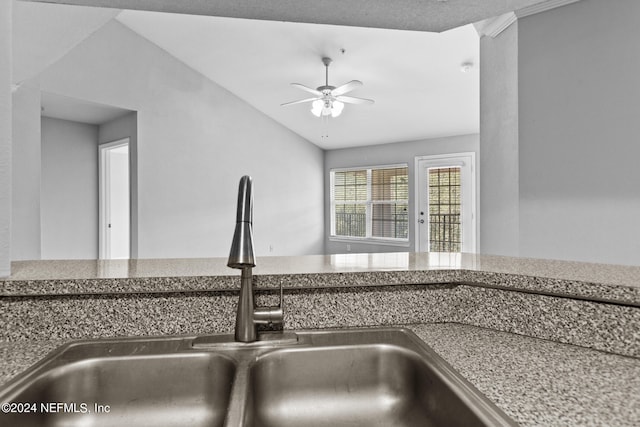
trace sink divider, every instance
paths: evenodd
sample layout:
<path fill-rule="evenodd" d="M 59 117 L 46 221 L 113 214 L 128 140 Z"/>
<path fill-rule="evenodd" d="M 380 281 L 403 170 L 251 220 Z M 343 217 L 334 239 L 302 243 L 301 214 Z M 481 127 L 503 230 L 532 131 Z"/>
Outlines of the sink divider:
<path fill-rule="evenodd" d="M 227 412 L 224 423 L 224 427 L 237 427 L 246 425 L 247 421 L 245 418 L 248 412 L 246 409 L 249 403 L 250 395 L 248 388 L 249 386 L 249 375 L 251 360 L 237 360 L 237 364 Z"/>

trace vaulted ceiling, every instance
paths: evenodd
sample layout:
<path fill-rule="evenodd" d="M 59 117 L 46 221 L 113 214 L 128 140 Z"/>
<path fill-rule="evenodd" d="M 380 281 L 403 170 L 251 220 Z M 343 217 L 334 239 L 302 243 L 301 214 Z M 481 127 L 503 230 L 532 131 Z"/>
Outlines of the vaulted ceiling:
<path fill-rule="evenodd" d="M 344 15 L 342 20 L 370 18 L 368 27 L 246 19 L 240 6 L 217 13 L 233 17 L 217 17 L 200 14 L 209 4 L 194 0 L 184 0 L 183 4 L 194 6 L 195 15 L 48 4 L 35 2 L 17 2 L 14 11 L 14 82 L 18 84 L 42 71 L 107 22 L 115 19 L 236 95 L 277 122 L 325 149 L 422 139 L 479 132 L 479 37 L 473 25 L 462 25 L 540 2 L 535 0 L 489 1 L 454 0 L 421 2 L 420 29 L 449 30 L 442 32 L 415 31 L 417 14 L 400 13 L 410 0 L 399 3 L 392 26 L 405 29 L 370 28 L 383 26 L 374 19 L 384 20 L 376 10 L 380 2 L 367 3 L 373 7 L 351 17 Z M 329 69 L 329 83 L 336 86 L 356 78 L 365 84 L 349 95 L 375 99 L 374 105 L 347 105 L 342 115 L 324 124 L 309 112 L 309 104 L 280 107 L 282 103 L 308 97 L 306 93 L 289 85 L 294 82 L 314 87 L 324 84 L 325 71 L 321 59 L 324 55 L 334 59 Z M 336 8 L 317 14 L 317 22 L 337 22 Z M 176 2 L 149 0 L 154 9 L 171 10 Z M 260 17 L 271 18 L 269 10 L 256 6 L 253 11 Z M 51 108 L 56 109 L 56 96 L 46 98 Z M 327 8 L 335 6 L 332 1 L 320 1 Z M 128 3 L 120 0 L 108 2 L 115 6 Z M 474 64 L 463 73 L 462 63 Z M 284 16 L 285 20 L 300 21 L 305 19 Z M 228 1 L 214 2 L 231 7 Z M 297 11 L 304 17 L 308 10 Z M 439 11 L 430 15 L 425 10 Z"/>

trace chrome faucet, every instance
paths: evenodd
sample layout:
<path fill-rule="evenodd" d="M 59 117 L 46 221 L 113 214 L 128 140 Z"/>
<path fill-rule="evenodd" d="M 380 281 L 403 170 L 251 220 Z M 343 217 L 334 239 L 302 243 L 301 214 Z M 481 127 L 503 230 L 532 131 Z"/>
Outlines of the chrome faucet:
<path fill-rule="evenodd" d="M 283 298 L 282 283 L 280 287 L 280 305 L 276 307 L 256 307 L 254 301 L 254 294 L 252 268 L 256 266 L 252 232 L 253 206 L 252 181 L 251 177 L 245 175 L 240 179 L 237 208 L 237 221 L 227 265 L 232 268 L 241 269 L 241 283 L 239 300 L 237 310 L 235 330 L 235 340 L 242 342 L 252 342 L 257 340 L 257 324 L 283 324 L 283 313 L 282 304 Z"/>

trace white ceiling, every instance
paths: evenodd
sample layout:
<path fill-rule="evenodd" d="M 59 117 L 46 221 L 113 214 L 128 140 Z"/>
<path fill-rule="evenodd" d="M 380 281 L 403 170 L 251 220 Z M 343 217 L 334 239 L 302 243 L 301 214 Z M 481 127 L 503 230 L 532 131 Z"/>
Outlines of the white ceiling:
<path fill-rule="evenodd" d="M 131 112 L 122 108 L 71 98 L 66 96 L 42 91 L 41 96 L 41 102 L 42 116 L 91 124 L 98 125 L 108 122 Z"/>
<path fill-rule="evenodd" d="M 107 8 L 94 8 L 65 6 L 40 3 L 14 2 L 13 13 L 13 71 L 13 83 L 17 84 L 35 76 L 59 59 L 87 37 L 117 15 L 121 11 Z"/>
<path fill-rule="evenodd" d="M 401 141 L 478 132 L 479 120 L 478 35 L 472 25 L 442 33 L 434 33 L 240 19 L 152 12 L 123 11 L 116 19 L 196 70 L 227 89 L 270 117 L 307 139 L 325 149 Z M 334 60 L 329 69 L 329 83 L 336 86 L 354 79 L 360 80 L 365 84 L 349 95 L 375 99 L 375 105 L 346 105 L 343 114 L 327 123 L 328 129 L 323 129 L 322 120 L 310 114 L 310 104 L 281 107 L 281 103 L 310 97 L 307 93 L 291 86 L 292 81 L 315 88 L 325 83 L 325 71 L 321 59 L 325 55 Z M 473 62 L 477 66 L 465 74 L 459 71 L 462 62 Z M 327 130 L 329 138 L 321 137 Z"/>
<path fill-rule="evenodd" d="M 214 17 L 209 16 L 136 11 L 118 11 L 114 9 L 17 2 L 14 11 L 14 73 L 17 82 L 37 74 L 111 19 L 116 19 L 288 128 L 323 148 L 329 149 L 479 132 L 479 57 L 478 36 L 474 28 L 469 25 L 441 33 Z M 376 100 L 375 105 L 347 105 L 341 117 L 330 120 L 326 128 L 310 113 L 308 104 L 280 107 L 281 103 L 308 97 L 306 93 L 290 86 L 294 82 L 314 87 L 324 84 L 323 55 L 334 59 L 329 71 L 329 83 L 336 86 L 354 79 L 361 80 L 365 85 L 349 94 Z M 460 71 L 462 62 L 472 62 L 474 66 L 467 74 Z M 540 0 L 515 0 L 510 3 L 533 4 Z M 481 1 L 471 10 L 472 16 L 478 16 Z"/>

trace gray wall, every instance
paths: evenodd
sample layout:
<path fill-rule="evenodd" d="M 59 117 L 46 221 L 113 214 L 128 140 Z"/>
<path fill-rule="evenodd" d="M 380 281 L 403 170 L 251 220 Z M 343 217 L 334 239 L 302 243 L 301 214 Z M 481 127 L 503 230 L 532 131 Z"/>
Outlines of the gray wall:
<path fill-rule="evenodd" d="M 255 192 L 254 228 L 257 255 L 317 254 L 323 252 L 324 225 L 323 206 L 322 150 L 278 124 L 221 87 L 186 66 L 117 22 L 111 21 L 40 75 L 42 89 L 54 93 L 137 111 L 138 256 L 148 258 L 227 256 L 234 227 L 238 179 L 244 174 L 253 175 Z"/>
<path fill-rule="evenodd" d="M 99 127 L 61 120 L 40 117 L 40 87 L 35 79 L 22 84 L 13 95 L 13 127 L 12 234 L 12 260 L 87 258 L 95 257 L 97 246 L 97 229 L 89 232 L 97 222 L 97 210 L 98 190 L 97 185 L 98 135 L 94 135 L 96 129 L 100 129 L 107 138 L 120 132 L 133 133 L 135 143 L 135 112 Z M 77 235 L 73 224 L 79 224 L 84 234 Z M 46 143 L 45 157 L 41 155 L 42 148 Z M 80 191 L 71 187 L 81 185 Z M 92 131 L 87 135 L 87 125 Z M 41 193 L 41 186 L 45 187 L 45 191 Z M 47 132 L 41 134 L 43 127 Z"/>
<path fill-rule="evenodd" d="M 480 239 L 479 252 L 489 254 L 517 256 L 519 252 L 519 194 L 518 105 L 518 22 L 494 38 L 482 37 L 480 41 L 481 56 L 480 67 L 480 156 L 481 160 L 479 193 L 480 203 L 479 217 Z"/>
<path fill-rule="evenodd" d="M 577 3 L 525 18 L 494 41 L 482 40 L 481 85 L 492 84 L 488 70 L 501 71 L 503 76 L 513 76 L 513 67 L 518 68 L 518 86 L 514 95 L 512 84 L 496 84 L 482 89 L 481 124 L 481 232 L 480 247 L 484 253 L 506 253 L 537 257 L 638 264 L 638 191 L 633 192 L 632 183 L 638 183 L 637 146 L 629 143 L 638 138 L 638 86 L 634 74 L 638 67 L 638 2 L 631 0 L 613 0 L 606 2 L 583 0 Z M 61 93 L 143 112 L 141 121 L 151 118 L 168 120 L 175 125 L 169 110 L 157 110 L 141 100 L 143 90 L 162 92 L 181 107 L 191 104 L 161 83 L 163 77 L 154 69 L 136 73 L 127 67 L 142 60 L 152 63 L 158 55 L 144 54 L 139 59 L 123 50 L 119 52 L 97 33 L 86 46 L 78 46 L 95 65 L 91 73 L 73 70 L 74 63 L 67 58 L 47 83 Z M 8 273 L 11 205 L 11 97 L 9 93 L 11 62 L 11 2 L 0 2 L 0 275 Z M 166 216 L 153 217 L 153 213 L 167 206 L 150 184 L 161 171 L 145 175 L 151 168 L 182 169 L 193 167 L 194 175 L 209 182 L 216 177 L 228 178 L 239 174 L 237 168 L 228 167 L 237 156 L 224 155 L 221 175 L 207 172 L 202 164 L 193 165 L 174 153 L 174 164 L 158 153 L 140 161 L 141 188 L 151 196 L 139 198 L 141 214 L 156 220 L 143 233 L 162 232 L 161 219 L 183 218 L 180 213 L 166 208 Z M 205 127 L 216 145 L 230 133 L 229 122 L 243 128 L 237 119 L 230 122 L 221 110 L 208 105 L 188 107 L 203 113 L 181 121 Z M 219 203 L 191 204 L 182 196 L 178 201 L 195 212 L 200 210 L 208 215 L 219 206 L 233 205 L 234 196 L 217 191 L 210 196 Z M 129 74 L 135 85 L 129 88 L 122 77 L 112 85 L 95 84 L 109 62 L 117 63 L 124 69 L 113 73 Z M 149 152 L 151 143 L 172 131 L 165 126 L 159 133 L 147 125 L 139 131 Z M 213 254 L 202 241 L 219 239 L 212 227 L 195 240 L 199 253 Z M 305 147 L 308 160 L 304 166 L 322 171 L 321 153 Z M 181 245 L 192 236 L 185 236 L 190 230 L 172 230 L 166 242 Z M 232 96 L 220 88 L 210 90 L 210 101 L 222 101 Z M 268 132 L 236 132 L 258 140 L 271 139 Z M 501 156 L 518 157 L 518 162 L 495 162 L 489 171 L 485 165 Z M 513 36 L 510 31 L 517 31 L 518 64 L 513 63 Z M 194 93 L 200 85 L 191 77 L 181 82 Z M 142 43 L 133 37 L 123 37 L 118 47 Z M 251 152 L 245 143 L 236 142 L 234 154 Z M 195 143 L 183 135 L 176 135 L 175 140 L 185 141 L 191 151 Z M 234 217 L 228 208 L 220 208 L 221 217 Z M 278 185 L 257 181 L 256 189 Z M 313 240 L 316 249 L 322 246 L 322 226 L 319 239 Z M 172 177 L 169 172 L 157 182 L 164 184 Z M 167 196 L 176 194 L 176 187 L 168 186 Z M 322 211 L 322 194 L 317 200 L 318 212 Z M 517 198 L 512 179 L 515 175 L 518 183 Z M 321 216 L 311 221 L 322 225 L 325 219 Z M 107 48 L 91 54 L 98 44 Z M 284 137 L 294 146 L 296 136 Z M 266 148 L 258 156 L 269 158 Z M 194 74 L 174 67 L 177 73 Z M 312 212 L 313 206 L 305 207 L 304 212 Z M 497 55 L 504 47 L 506 57 Z M 215 120 L 216 126 L 202 125 Z M 513 100 L 518 102 L 514 116 Z M 121 95 L 125 86 L 130 94 Z M 323 185 L 320 171 L 318 187 Z M 517 204 L 506 203 L 515 197 Z M 506 90 L 503 95 L 492 90 Z M 261 168 L 253 162 L 252 170 Z M 231 135 L 227 141 L 238 141 Z M 506 232 L 517 227 L 517 233 Z M 161 146 L 167 151 L 166 141 Z"/>
<path fill-rule="evenodd" d="M 130 203 L 130 258 L 138 258 L 138 170 L 137 166 L 138 162 L 137 157 L 137 112 L 131 112 L 131 113 L 106 123 L 99 126 L 98 131 L 98 143 L 101 144 L 115 141 L 129 137 L 129 155 Z"/>
<path fill-rule="evenodd" d="M 43 117 L 42 122 L 42 175 L 41 200 L 42 259 L 96 259 L 98 254 L 98 167 L 97 156 L 98 126 Z"/>
<path fill-rule="evenodd" d="M 479 138 L 478 134 L 404 142 L 326 151 L 324 168 L 325 190 L 324 200 L 326 237 L 325 248 L 327 254 L 354 252 L 391 252 L 414 251 L 416 246 L 415 239 L 415 203 L 414 199 L 415 177 L 415 156 L 422 156 L 463 152 L 476 152 L 476 161 L 479 165 Z M 372 166 L 405 163 L 409 165 L 409 184 L 410 188 L 409 215 L 409 246 L 402 246 L 368 243 L 341 242 L 329 240 L 330 226 L 330 193 L 329 170 L 336 168 Z"/>
<path fill-rule="evenodd" d="M 519 66 L 520 220 L 520 256 L 640 265 L 640 143 L 640 85 L 637 80 L 640 67 L 640 3 L 636 0 L 614 0 L 610 1 L 584 0 L 568 6 L 522 19 L 519 24 Z"/>
<path fill-rule="evenodd" d="M 640 190 L 640 170 L 637 166 L 640 152 L 637 136 L 640 132 L 640 88 L 637 78 L 640 61 L 639 38 L 640 2 L 632 0 L 582 1 L 524 18 L 494 39 L 484 37 L 481 41 L 481 143 L 482 163 L 481 196 L 481 253 L 541 258 L 636 265 L 640 264 Z"/>
<path fill-rule="evenodd" d="M 41 179 L 40 167 L 35 168 L 31 165 L 40 165 L 41 159 L 41 133 L 40 126 L 32 123 L 39 123 L 40 119 L 41 99 L 39 86 L 34 80 L 23 83 L 13 94 L 13 109 L 12 180 L 12 211 L 11 254 L 13 260 L 41 259 L 40 193 Z"/>
<path fill-rule="evenodd" d="M 11 59 L 12 35 L 12 1 L 0 2 L 0 278 L 10 275 L 11 245 L 11 217 L 12 213 L 11 188 L 12 177 L 11 172 L 12 110 L 11 83 L 12 63 Z"/>

